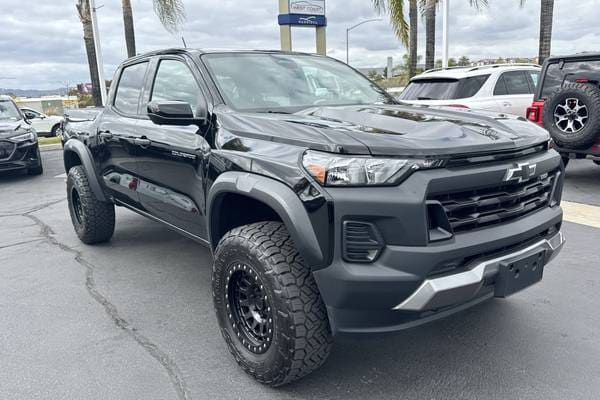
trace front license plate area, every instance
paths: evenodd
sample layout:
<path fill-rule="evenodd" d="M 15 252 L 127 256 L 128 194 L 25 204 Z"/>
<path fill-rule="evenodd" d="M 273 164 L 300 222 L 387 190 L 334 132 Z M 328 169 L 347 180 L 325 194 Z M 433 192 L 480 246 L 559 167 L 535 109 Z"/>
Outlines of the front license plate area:
<path fill-rule="evenodd" d="M 495 297 L 507 297 L 538 282 L 542 279 L 545 259 L 545 250 L 539 250 L 535 252 L 515 259 L 500 262 L 498 274 L 496 278 L 495 293 Z"/>

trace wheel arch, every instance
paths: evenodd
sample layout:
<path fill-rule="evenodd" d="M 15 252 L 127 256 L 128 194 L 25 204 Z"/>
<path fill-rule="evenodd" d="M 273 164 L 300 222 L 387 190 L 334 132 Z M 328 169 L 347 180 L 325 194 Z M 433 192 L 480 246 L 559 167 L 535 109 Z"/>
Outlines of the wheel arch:
<path fill-rule="evenodd" d="M 225 172 L 219 176 L 210 189 L 207 202 L 208 206 L 208 228 L 211 248 L 214 252 L 219 241 L 224 234 L 235 227 L 265 220 L 277 220 L 283 223 L 294 241 L 298 251 L 311 268 L 323 266 L 324 258 L 312 225 L 305 208 L 296 194 L 287 186 L 280 182 L 263 176 L 240 172 Z M 243 213 L 244 218 L 223 218 L 228 214 L 227 207 L 238 207 L 243 206 L 244 210 L 253 209 L 251 214 Z"/>
<path fill-rule="evenodd" d="M 68 175 L 69 170 L 74 167 L 80 165 L 85 169 L 91 189 L 98 200 L 103 201 L 107 201 L 103 191 L 98 177 L 95 170 L 92 156 L 89 149 L 81 142 L 75 139 L 70 139 L 65 143 L 63 152 L 64 168 Z"/>

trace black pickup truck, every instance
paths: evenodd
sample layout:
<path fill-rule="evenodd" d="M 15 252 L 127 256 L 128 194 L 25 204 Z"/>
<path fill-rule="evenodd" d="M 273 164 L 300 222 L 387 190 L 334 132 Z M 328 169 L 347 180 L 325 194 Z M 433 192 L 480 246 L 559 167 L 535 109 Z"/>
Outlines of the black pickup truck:
<path fill-rule="evenodd" d="M 559 155 L 550 148 L 547 131 L 521 118 L 506 115 L 402 105 L 355 70 L 336 60 L 314 55 L 268 51 L 207 52 L 185 48 L 152 52 L 125 61 L 116 72 L 106 108 L 83 130 L 67 127 L 78 133 L 63 146 L 69 209 L 77 235 L 87 245 L 111 240 L 115 225 L 115 205 L 124 207 L 163 224 L 209 247 L 214 255 L 212 287 L 216 315 L 224 339 L 240 367 L 259 381 L 274 386 L 289 383 L 317 369 L 327 358 L 335 335 L 392 332 L 443 317 L 494 297 L 506 297 L 541 280 L 544 267 L 563 247 L 561 197 L 564 170 Z"/>

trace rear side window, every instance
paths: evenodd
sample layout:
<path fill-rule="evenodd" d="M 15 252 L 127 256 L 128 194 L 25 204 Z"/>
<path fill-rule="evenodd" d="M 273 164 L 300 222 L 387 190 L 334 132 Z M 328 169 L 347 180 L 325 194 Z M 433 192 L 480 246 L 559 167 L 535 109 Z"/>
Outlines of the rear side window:
<path fill-rule="evenodd" d="M 496 84 L 494 91 L 494 95 L 508 95 L 531 94 L 533 93 L 533 88 L 531 88 L 528 79 L 527 75 L 522 71 L 510 71 L 502 74 Z"/>
<path fill-rule="evenodd" d="M 156 101 L 183 101 L 189 103 L 194 111 L 198 108 L 200 93 L 199 87 L 190 69 L 182 62 L 175 60 L 162 60 L 159 65 L 158 71 L 154 83 L 151 100 Z"/>
<path fill-rule="evenodd" d="M 600 60 L 577 60 L 573 61 L 565 62 L 561 69 L 561 63 L 553 63 L 548 65 L 544 78 L 540 98 L 546 98 L 554 91 L 562 86 L 563 82 L 575 82 L 578 78 L 583 78 L 596 81 L 600 81 Z"/>
<path fill-rule="evenodd" d="M 144 85 L 144 81 L 148 63 L 146 62 L 125 67 L 121 74 L 116 92 L 114 104 L 116 109 L 126 114 L 137 114 L 141 91 Z"/>
<path fill-rule="evenodd" d="M 481 75 L 465 78 L 461 80 L 460 84 L 455 97 L 457 99 L 463 99 L 472 97 L 479 92 L 479 91 L 491 75 L 487 75 Z"/>
<path fill-rule="evenodd" d="M 437 100 L 452 99 L 457 89 L 459 82 L 457 79 L 419 79 L 411 82 L 403 92 L 400 99 L 409 100 Z"/>

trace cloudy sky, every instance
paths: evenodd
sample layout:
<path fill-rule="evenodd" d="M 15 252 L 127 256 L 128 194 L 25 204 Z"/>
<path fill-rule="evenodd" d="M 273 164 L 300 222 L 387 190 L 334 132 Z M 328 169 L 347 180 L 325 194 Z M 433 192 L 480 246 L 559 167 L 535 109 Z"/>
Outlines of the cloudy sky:
<path fill-rule="evenodd" d="M 82 27 L 78 19 L 73 0 L 29 0 L 25 6 L 12 0 L 0 0 L 0 88 L 48 89 L 90 80 L 82 37 Z M 185 0 L 187 19 L 180 34 L 172 35 L 165 31 L 154 14 L 151 0 L 132 0 L 137 39 L 138 53 L 164 47 L 180 46 L 182 34 L 190 47 L 223 48 L 249 48 L 272 49 L 279 47 L 279 30 L 277 24 L 278 0 Z M 490 0 L 490 8 L 479 13 L 469 8 L 467 0 L 451 0 L 450 13 L 450 57 L 466 55 L 472 59 L 506 57 L 532 57 L 537 55 L 539 12 L 539 0 L 528 0 L 525 8 L 519 8 L 517 0 Z M 600 37 L 598 0 L 556 0 L 554 19 L 553 55 L 599 49 Z M 351 65 L 358 67 L 384 66 L 387 55 L 399 59 L 406 51 L 393 34 L 388 20 L 385 16 L 383 21 L 367 24 L 351 32 Z M 328 28 L 328 55 L 345 60 L 345 28 L 365 19 L 377 17 L 369 0 L 327 0 Z M 101 41 L 107 77 L 112 77 L 116 66 L 126 57 L 120 0 L 96 0 L 97 5 L 104 5 L 98 12 Z M 314 29 L 294 29 L 294 50 L 314 51 Z M 424 21 L 420 21 L 419 37 L 420 41 L 419 54 L 424 54 Z M 441 11 L 438 15 L 438 44 L 441 45 Z M 442 49 L 438 46 L 438 57 Z"/>

